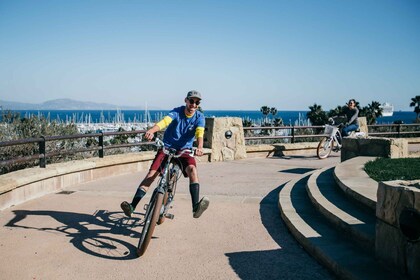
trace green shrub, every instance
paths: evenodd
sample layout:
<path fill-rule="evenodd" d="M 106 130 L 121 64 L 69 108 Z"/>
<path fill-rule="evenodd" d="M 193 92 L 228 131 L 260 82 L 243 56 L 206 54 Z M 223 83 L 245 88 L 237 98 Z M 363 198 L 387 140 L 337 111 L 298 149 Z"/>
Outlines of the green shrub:
<path fill-rule="evenodd" d="M 370 177 L 376 181 L 406 180 L 415 180 L 420 179 L 420 158 L 400 158 L 396 159 L 384 158 L 378 158 L 373 161 L 367 162 L 364 168 L 367 173 Z"/>

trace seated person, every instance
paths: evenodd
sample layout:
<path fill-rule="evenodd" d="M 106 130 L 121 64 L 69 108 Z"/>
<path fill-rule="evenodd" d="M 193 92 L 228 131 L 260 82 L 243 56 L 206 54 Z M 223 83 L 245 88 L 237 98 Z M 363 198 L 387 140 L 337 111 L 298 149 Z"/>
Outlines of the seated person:
<path fill-rule="evenodd" d="M 359 126 L 358 117 L 359 111 L 357 107 L 356 108 L 356 103 L 355 99 L 350 99 L 347 105 L 348 106 L 344 108 L 343 112 L 346 116 L 347 117 L 347 121 L 344 126 L 342 130 L 342 137 L 349 136 L 352 131 L 354 131 L 358 130 Z"/>

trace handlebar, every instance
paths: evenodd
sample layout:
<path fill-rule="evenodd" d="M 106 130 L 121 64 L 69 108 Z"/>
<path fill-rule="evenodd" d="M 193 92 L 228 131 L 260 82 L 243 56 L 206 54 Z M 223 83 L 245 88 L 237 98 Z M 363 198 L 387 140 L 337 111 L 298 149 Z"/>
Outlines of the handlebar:
<path fill-rule="evenodd" d="M 186 149 L 177 151 L 176 149 L 170 148 L 171 149 L 165 148 L 164 143 L 162 140 L 156 137 L 155 140 L 155 145 L 159 148 L 161 148 L 166 155 L 171 155 L 175 158 L 178 158 L 182 156 L 183 154 L 188 153 L 189 153 L 189 156 L 194 157 L 195 152 L 196 148 L 194 147 L 190 149 Z"/>

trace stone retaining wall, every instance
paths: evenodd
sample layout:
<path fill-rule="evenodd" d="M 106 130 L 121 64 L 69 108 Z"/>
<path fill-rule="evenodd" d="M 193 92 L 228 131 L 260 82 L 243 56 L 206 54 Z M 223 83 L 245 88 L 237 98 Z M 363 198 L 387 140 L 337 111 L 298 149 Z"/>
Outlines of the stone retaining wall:
<path fill-rule="evenodd" d="M 341 152 L 341 161 L 345 161 L 345 160 L 359 156 L 372 156 L 392 158 L 402 158 L 409 157 L 408 146 L 408 138 L 389 138 L 377 137 L 355 138 L 347 137 L 342 140 L 343 146 Z"/>
<path fill-rule="evenodd" d="M 413 279 L 420 279 L 420 180 L 410 182 L 400 181 L 380 182 L 377 193 L 378 200 L 376 210 L 377 221 L 376 228 L 376 233 L 375 250 L 377 258 L 389 265 L 394 267 L 401 272 Z"/>

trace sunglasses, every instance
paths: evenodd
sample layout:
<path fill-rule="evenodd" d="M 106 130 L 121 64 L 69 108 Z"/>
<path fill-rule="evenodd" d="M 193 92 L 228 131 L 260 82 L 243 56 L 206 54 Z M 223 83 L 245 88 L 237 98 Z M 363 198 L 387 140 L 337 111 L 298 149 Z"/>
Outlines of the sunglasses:
<path fill-rule="evenodd" d="M 196 104 L 198 106 L 200 104 L 200 100 L 194 101 L 194 99 L 190 98 L 192 99 L 188 99 L 188 102 L 193 105 Z"/>

